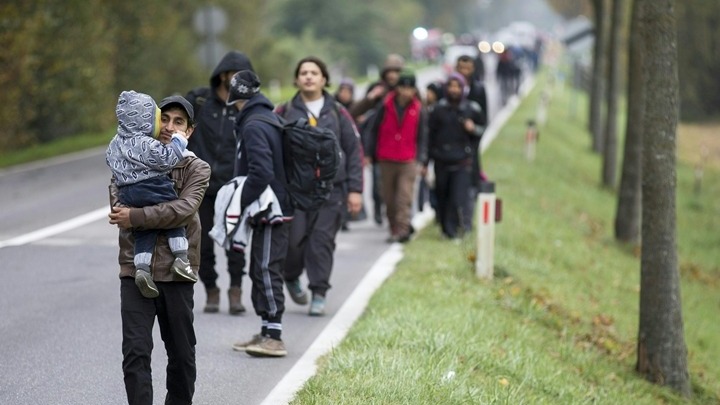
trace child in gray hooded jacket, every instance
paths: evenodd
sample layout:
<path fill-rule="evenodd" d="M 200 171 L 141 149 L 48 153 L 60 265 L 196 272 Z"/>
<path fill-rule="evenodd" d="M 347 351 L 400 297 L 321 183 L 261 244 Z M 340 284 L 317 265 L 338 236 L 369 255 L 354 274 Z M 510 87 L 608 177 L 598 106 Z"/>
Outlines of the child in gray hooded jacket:
<path fill-rule="evenodd" d="M 187 139 L 179 134 L 173 134 L 171 141 L 167 146 L 155 138 L 159 136 L 161 124 L 161 113 L 154 100 L 148 95 L 131 91 L 123 91 L 119 96 L 116 111 L 118 122 L 117 133 L 110 142 L 106 152 L 106 161 L 113 174 L 113 179 L 118 188 L 119 200 L 124 205 L 135 207 L 143 207 L 177 199 L 177 194 L 173 183 L 168 174 L 182 159 L 187 145 Z M 135 247 L 134 264 L 136 268 L 135 282 L 144 297 L 153 298 L 158 296 L 159 292 L 152 279 L 150 268 L 156 239 L 159 232 L 166 232 L 170 249 L 176 257 L 171 270 L 185 280 L 196 282 L 197 277 L 192 270 L 187 256 L 188 242 L 183 227 L 165 230 L 149 229 L 133 229 Z"/>

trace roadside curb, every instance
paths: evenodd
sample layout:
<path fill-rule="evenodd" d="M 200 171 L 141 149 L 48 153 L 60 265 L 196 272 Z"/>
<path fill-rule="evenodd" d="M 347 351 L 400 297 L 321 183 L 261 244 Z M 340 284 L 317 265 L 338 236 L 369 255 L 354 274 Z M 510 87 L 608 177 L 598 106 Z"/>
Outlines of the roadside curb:
<path fill-rule="evenodd" d="M 374 264 L 342 306 L 301 357 L 276 385 L 260 405 L 276 405 L 289 403 L 303 386 L 317 371 L 317 359 L 329 353 L 340 344 L 357 319 L 363 314 L 373 294 L 395 270 L 396 265 L 403 257 L 403 245 L 395 242 L 386 250 Z M 519 105 L 521 100 L 531 91 L 535 83 L 532 77 L 524 81 L 518 96 L 511 97 L 503 108 L 493 117 L 493 121 L 486 130 L 481 143 L 481 151 L 484 152 Z M 418 212 L 412 219 L 413 227 L 418 230 L 422 229 L 433 220 L 435 213 L 431 208 L 427 207 L 422 212 Z"/>

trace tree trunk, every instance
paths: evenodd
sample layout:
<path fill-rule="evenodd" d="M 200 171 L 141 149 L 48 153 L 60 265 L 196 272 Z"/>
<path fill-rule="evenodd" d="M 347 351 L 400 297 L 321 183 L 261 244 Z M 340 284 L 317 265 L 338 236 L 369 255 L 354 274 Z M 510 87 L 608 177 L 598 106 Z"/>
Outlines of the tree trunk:
<path fill-rule="evenodd" d="M 609 43 L 608 50 L 607 106 L 603 152 L 602 177 L 602 183 L 605 187 L 614 188 L 616 184 L 617 158 L 617 114 L 619 101 L 620 65 L 619 55 L 621 47 L 621 35 L 623 31 L 624 21 L 625 0 L 611 0 L 612 6 Z"/>
<path fill-rule="evenodd" d="M 624 242 L 638 242 L 640 231 L 641 195 L 641 161 L 642 155 L 643 121 L 645 97 L 643 82 L 643 63 L 644 47 L 641 41 L 640 35 L 642 16 L 639 1 L 633 0 L 632 10 L 628 65 L 628 115 L 626 125 L 626 134 L 617 209 L 615 221 L 615 236 L 617 240 Z"/>
<path fill-rule="evenodd" d="M 643 21 L 642 40 L 646 50 L 645 59 L 645 74 L 646 102 L 645 107 L 642 170 L 642 238 L 640 307 L 638 345 L 637 371 L 654 383 L 668 386 L 685 396 L 690 396 L 690 389 L 681 305 L 676 236 L 676 174 L 675 169 L 676 131 L 679 110 L 678 106 L 677 43 L 674 10 L 674 0 L 639 0 L 642 4 Z"/>
<path fill-rule="evenodd" d="M 605 95 L 605 84 L 606 42 L 605 28 L 607 19 L 605 9 L 605 0 L 592 0 L 594 11 L 595 35 L 595 39 L 593 55 L 593 66 L 591 86 L 589 120 L 589 129 L 592 139 L 592 150 L 600 154 L 603 144 L 602 139 L 603 131 L 602 108 Z"/>

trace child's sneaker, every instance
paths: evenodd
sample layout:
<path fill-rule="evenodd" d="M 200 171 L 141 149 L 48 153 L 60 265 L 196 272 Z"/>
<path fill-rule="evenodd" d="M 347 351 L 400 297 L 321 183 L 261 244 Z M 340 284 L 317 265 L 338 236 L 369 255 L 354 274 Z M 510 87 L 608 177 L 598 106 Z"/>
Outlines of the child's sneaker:
<path fill-rule="evenodd" d="M 178 257 L 175 260 L 171 268 L 173 273 L 188 281 L 196 282 L 198 281 L 198 277 L 193 271 L 188 261 Z"/>
<path fill-rule="evenodd" d="M 147 271 L 138 269 L 135 276 L 135 283 L 138 287 L 142 295 L 147 298 L 155 298 L 159 296 L 159 291 L 156 286 L 152 278 L 151 274 Z"/>

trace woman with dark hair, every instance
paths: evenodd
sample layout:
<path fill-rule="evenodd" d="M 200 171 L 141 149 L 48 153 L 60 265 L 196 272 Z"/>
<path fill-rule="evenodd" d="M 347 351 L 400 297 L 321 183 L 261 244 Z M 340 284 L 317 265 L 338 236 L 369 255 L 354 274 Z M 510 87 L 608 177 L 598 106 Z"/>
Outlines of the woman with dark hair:
<path fill-rule="evenodd" d="M 346 109 L 350 110 L 350 109 L 354 103 L 354 95 L 355 85 L 353 80 L 349 78 L 343 78 L 340 82 L 336 91 L 334 95 L 336 101 L 343 105 Z"/>
<path fill-rule="evenodd" d="M 284 275 L 287 288 L 293 301 L 299 304 L 306 304 L 309 300 L 302 286 L 298 277 L 306 270 L 312 295 L 312 299 L 309 311 L 310 316 L 321 316 L 325 314 L 326 293 L 331 287 L 329 281 L 333 265 L 336 236 L 341 227 L 346 211 L 356 214 L 361 211 L 362 203 L 363 176 L 362 167 L 362 150 L 357 131 L 352 118 L 348 112 L 325 88 L 329 86 L 329 76 L 327 67 L 323 61 L 316 57 L 310 56 L 299 61 L 295 70 L 295 85 L 299 90 L 290 101 L 277 107 L 276 112 L 288 121 L 294 121 L 300 118 L 306 118 L 310 124 L 329 129 L 336 133 L 341 149 L 341 160 L 340 167 L 334 180 L 334 188 L 327 202 L 318 211 L 309 211 L 295 210 L 295 215 L 291 224 L 289 247 L 285 264 Z"/>

